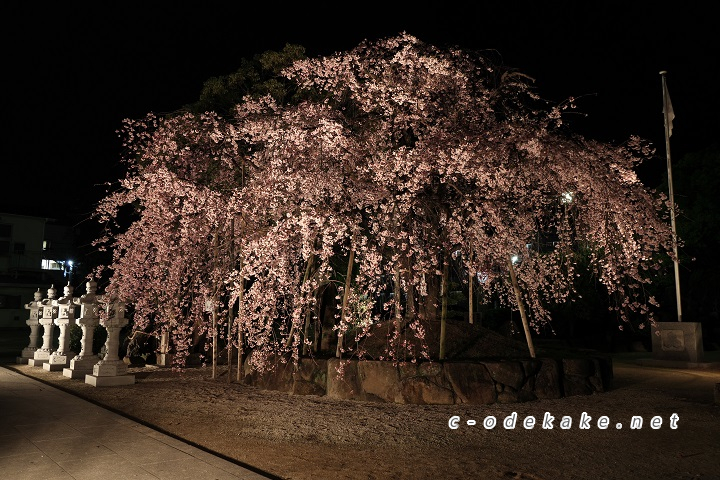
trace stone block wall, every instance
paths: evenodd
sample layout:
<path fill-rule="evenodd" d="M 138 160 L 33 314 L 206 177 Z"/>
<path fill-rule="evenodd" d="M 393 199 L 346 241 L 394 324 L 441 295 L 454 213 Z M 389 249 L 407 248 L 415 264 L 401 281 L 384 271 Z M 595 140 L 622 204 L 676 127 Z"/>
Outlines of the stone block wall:
<path fill-rule="evenodd" d="M 394 364 L 388 361 L 324 359 L 302 359 L 296 368 L 291 362 L 277 362 L 275 370 L 262 374 L 246 369 L 245 383 L 265 389 L 277 390 L 299 395 L 326 395 L 330 398 L 415 404 L 480 404 L 525 402 L 537 399 L 553 399 L 576 395 L 588 395 L 609 390 L 612 384 L 612 364 L 610 358 L 599 357 L 556 359 L 552 358 L 483 360 L 462 362 L 456 361 Z"/>

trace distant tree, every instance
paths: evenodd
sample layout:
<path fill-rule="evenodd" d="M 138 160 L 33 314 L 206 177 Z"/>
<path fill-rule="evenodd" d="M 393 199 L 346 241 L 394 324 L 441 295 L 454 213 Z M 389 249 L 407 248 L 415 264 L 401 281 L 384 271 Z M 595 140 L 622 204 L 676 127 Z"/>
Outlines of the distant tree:
<path fill-rule="evenodd" d="M 720 282 L 720 271 L 717 259 L 720 248 L 720 162 L 720 148 L 716 144 L 697 152 L 686 154 L 673 166 L 673 182 L 675 197 L 679 210 L 677 221 L 678 234 L 684 241 L 679 253 L 681 269 L 681 295 L 683 303 L 683 317 L 691 321 L 703 321 L 709 327 L 720 328 L 720 299 L 717 294 L 717 286 Z M 712 331 L 704 332 L 704 336 L 712 336 Z M 674 288 L 671 297 L 674 301 Z"/>
<path fill-rule="evenodd" d="M 257 55 L 250 59 L 241 59 L 240 67 L 233 73 L 217 77 L 213 77 L 205 81 L 198 101 L 187 106 L 188 110 L 197 114 L 208 112 L 215 112 L 224 116 L 232 117 L 236 105 L 242 103 L 247 96 L 256 98 L 267 95 L 282 103 L 292 100 L 296 92 L 295 86 L 281 75 L 282 70 L 290 65 L 295 61 L 306 58 L 304 47 L 287 43 L 281 52 L 267 51 Z"/>
<path fill-rule="evenodd" d="M 618 302 L 613 307 L 624 320 L 635 311 L 651 322 L 654 299 L 644 297 L 644 290 L 659 267 L 658 259 L 669 251 L 671 237 L 662 196 L 646 189 L 632 170 L 653 152 L 637 137 L 618 147 L 589 140 L 567 132 L 561 117 L 573 100 L 556 106 L 545 103 L 532 92 L 531 79 L 511 69 L 498 67 L 481 55 L 455 49 L 441 50 L 404 34 L 323 58 L 297 60 L 281 72 L 297 89 L 296 102 L 280 101 L 272 95 L 242 97 L 231 120 L 205 113 L 127 123 L 130 172 L 121 189 L 100 204 L 99 217 L 110 222 L 124 205 L 132 205 L 138 217 L 127 232 L 111 232 L 105 240 L 115 251 L 110 288 L 139 304 L 142 319 L 154 316 L 185 345 L 192 325 L 207 329 L 209 319 L 197 300 L 226 296 L 231 304 L 238 300 L 236 328 L 239 348 L 252 350 L 251 363 L 262 370 L 274 354 L 291 354 L 296 360 L 306 346 L 316 346 L 308 325 L 317 310 L 320 288 L 329 283 L 336 284 L 338 354 L 364 355 L 363 339 L 377 332 L 377 325 L 389 322 L 384 360 L 427 356 L 423 340 L 426 329 L 439 319 L 442 330 L 448 304 L 449 262 L 458 262 L 467 278 L 481 278 L 478 295 L 491 295 L 505 305 L 524 308 L 535 331 L 550 321 L 548 306 L 574 297 L 578 250 L 582 250 L 598 280 Z M 533 247 L 539 234 L 547 241 Z M 513 256 L 523 260 L 511 268 Z"/>

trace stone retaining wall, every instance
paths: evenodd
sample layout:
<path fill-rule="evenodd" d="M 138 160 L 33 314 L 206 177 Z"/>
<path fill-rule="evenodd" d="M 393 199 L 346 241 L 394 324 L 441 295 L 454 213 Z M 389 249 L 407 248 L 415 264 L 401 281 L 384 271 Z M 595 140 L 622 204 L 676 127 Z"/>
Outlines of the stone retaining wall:
<path fill-rule="evenodd" d="M 602 357 L 560 359 L 542 358 L 519 360 L 498 360 L 408 363 L 397 365 L 385 361 L 324 359 L 302 359 L 296 370 L 293 364 L 279 362 L 273 372 L 262 374 L 252 371 L 246 366 L 245 383 L 264 389 L 277 390 L 299 395 L 326 395 L 330 398 L 415 404 L 481 404 L 522 402 L 538 399 L 553 399 L 575 395 L 585 395 L 606 391 L 611 388 L 613 374 L 611 359 Z"/>

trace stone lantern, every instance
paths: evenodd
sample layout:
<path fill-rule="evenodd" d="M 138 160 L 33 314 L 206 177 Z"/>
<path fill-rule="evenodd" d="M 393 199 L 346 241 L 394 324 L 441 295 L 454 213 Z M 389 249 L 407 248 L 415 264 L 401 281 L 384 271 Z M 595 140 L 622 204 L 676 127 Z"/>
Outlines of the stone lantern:
<path fill-rule="evenodd" d="M 50 356 L 53 352 L 53 340 L 55 326 L 54 321 L 58 314 L 58 307 L 52 303 L 55 299 L 57 291 L 52 284 L 47 291 L 47 298 L 41 300 L 39 306 L 39 322 L 43 327 L 42 346 L 33 353 L 33 358 L 28 360 L 29 366 L 40 366 L 48 362 Z"/>
<path fill-rule="evenodd" d="M 29 310 L 29 317 L 25 322 L 30 328 L 29 345 L 23 349 L 21 356 L 16 357 L 16 363 L 21 364 L 27 364 L 29 360 L 33 358 L 35 352 L 38 348 L 37 346 L 39 335 L 39 322 L 41 307 L 42 294 L 39 288 L 34 293 L 34 300 L 24 305 L 25 309 Z"/>
<path fill-rule="evenodd" d="M 88 374 L 85 378 L 86 383 L 96 386 L 109 386 L 135 384 L 135 375 L 127 375 L 127 366 L 119 357 L 119 339 L 121 329 L 128 324 L 128 320 L 125 316 L 125 303 L 115 298 L 111 298 L 106 302 L 104 318 L 100 318 L 100 324 L 107 329 L 107 339 L 105 345 L 105 354 L 104 358 L 94 365 L 92 375 Z"/>
<path fill-rule="evenodd" d="M 93 354 L 92 350 L 93 344 L 94 331 L 100 320 L 98 313 L 97 283 L 92 279 L 86 283 L 86 293 L 78 298 L 74 298 L 74 304 L 80 306 L 80 316 L 76 323 L 82 328 L 81 349 L 80 353 L 71 359 L 69 368 L 63 369 L 63 375 L 72 378 L 85 378 L 85 375 L 92 374 L 94 366 L 98 361 L 98 356 Z"/>
<path fill-rule="evenodd" d="M 60 329 L 58 349 L 50 355 L 48 362 L 43 365 L 43 369 L 50 371 L 60 371 L 69 366 L 70 361 L 77 354 L 69 350 L 70 336 L 70 328 L 75 325 L 75 315 L 76 305 L 72 296 L 74 288 L 69 283 L 64 288 L 63 297 L 53 301 L 53 305 L 57 306 L 58 312 L 54 322 Z"/>

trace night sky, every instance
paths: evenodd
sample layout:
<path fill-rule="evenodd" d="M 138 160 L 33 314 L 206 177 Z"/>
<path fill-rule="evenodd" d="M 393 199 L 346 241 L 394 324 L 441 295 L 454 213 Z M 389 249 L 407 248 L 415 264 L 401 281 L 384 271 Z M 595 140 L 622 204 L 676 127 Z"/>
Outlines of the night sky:
<path fill-rule="evenodd" d="M 434 2 L 443 9 L 428 9 L 417 2 L 389 9 L 388 2 L 375 6 L 362 1 L 360 10 L 350 11 L 350 4 L 336 2 L 323 7 L 303 1 L 290 8 L 276 2 L 263 2 L 267 7 L 244 7 L 236 2 L 148 2 L 65 2 L 40 5 L 7 1 L 2 8 L 4 100 L 2 188 L 0 211 L 54 216 L 73 215 L 86 218 L 105 190 L 101 183 L 120 178 L 118 129 L 123 118 L 139 118 L 150 112 L 165 114 L 197 99 L 205 79 L 235 72 L 241 60 L 269 50 L 280 50 L 287 43 L 301 44 L 310 58 L 351 49 L 365 39 L 374 40 L 406 32 L 438 47 L 455 46 L 470 50 L 496 50 L 505 64 L 536 79 L 537 93 L 553 101 L 576 96 L 580 113 L 572 123 L 577 132 L 600 140 L 621 143 L 633 133 L 652 141 L 658 149 L 656 165 L 645 166 L 640 176 L 654 188 L 666 170 L 660 70 L 667 70 L 668 87 L 676 116 L 671 143 L 672 159 L 703 149 L 718 140 L 720 42 L 717 38 L 717 17 L 711 11 L 683 2 L 669 10 L 652 1 L 643 7 L 605 2 L 571 2 L 542 7 L 541 2 L 498 7 L 486 2 Z"/>

